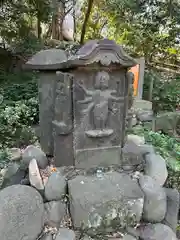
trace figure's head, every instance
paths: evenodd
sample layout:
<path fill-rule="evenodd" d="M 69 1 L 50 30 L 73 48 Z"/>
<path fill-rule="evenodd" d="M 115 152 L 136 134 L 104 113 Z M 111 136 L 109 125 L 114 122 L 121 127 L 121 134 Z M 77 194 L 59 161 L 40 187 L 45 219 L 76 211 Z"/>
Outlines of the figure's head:
<path fill-rule="evenodd" d="M 100 71 L 102 72 L 98 72 L 95 79 L 95 89 L 102 89 L 100 90 L 107 89 L 108 87 L 109 82 L 109 78 L 110 78 L 108 73 L 104 71 Z"/>

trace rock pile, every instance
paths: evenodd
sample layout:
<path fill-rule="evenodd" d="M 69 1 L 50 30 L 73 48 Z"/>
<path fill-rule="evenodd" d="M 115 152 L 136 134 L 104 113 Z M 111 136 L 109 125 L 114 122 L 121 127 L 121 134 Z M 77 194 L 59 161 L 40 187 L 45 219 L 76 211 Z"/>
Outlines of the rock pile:
<path fill-rule="evenodd" d="M 136 159 L 135 164 L 133 169 L 121 169 L 121 167 L 113 167 L 106 169 L 97 169 L 90 171 L 78 170 L 73 167 L 66 167 L 56 168 L 50 164 L 45 154 L 38 148 L 34 146 L 28 146 L 21 155 L 20 163 L 12 163 L 6 173 L 6 177 L 3 184 L 3 188 L 0 192 L 0 232 L 1 240 L 77 240 L 116 239 L 131 240 L 135 239 L 148 240 L 176 240 L 177 217 L 179 209 L 179 194 L 177 190 L 164 188 L 164 184 L 167 178 L 167 172 L 165 160 L 154 152 L 153 147 L 144 144 L 144 138 L 134 135 L 129 135 L 124 150 L 124 155 L 128 154 L 130 160 Z"/>

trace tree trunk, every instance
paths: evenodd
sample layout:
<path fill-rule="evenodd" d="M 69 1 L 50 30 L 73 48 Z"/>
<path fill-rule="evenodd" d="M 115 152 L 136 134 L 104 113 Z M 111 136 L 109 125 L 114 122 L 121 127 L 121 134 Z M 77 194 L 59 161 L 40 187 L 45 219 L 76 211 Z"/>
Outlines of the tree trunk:
<path fill-rule="evenodd" d="M 52 19 L 52 39 L 60 40 L 61 41 L 63 40 L 62 27 L 63 22 L 64 18 L 64 12 L 65 12 L 64 8 L 64 4 L 61 2 L 59 2 L 55 4 L 55 9 Z"/>
<path fill-rule="evenodd" d="M 38 10 L 37 15 L 37 36 L 39 40 L 41 37 L 41 29 L 42 31 L 41 26 L 40 13 Z"/>
<path fill-rule="evenodd" d="M 88 0 L 88 5 L 87 10 L 85 16 L 84 22 L 82 27 L 82 31 L 80 41 L 81 44 L 85 43 L 84 42 L 84 40 L 86 32 L 87 25 L 91 12 L 94 0 Z"/>

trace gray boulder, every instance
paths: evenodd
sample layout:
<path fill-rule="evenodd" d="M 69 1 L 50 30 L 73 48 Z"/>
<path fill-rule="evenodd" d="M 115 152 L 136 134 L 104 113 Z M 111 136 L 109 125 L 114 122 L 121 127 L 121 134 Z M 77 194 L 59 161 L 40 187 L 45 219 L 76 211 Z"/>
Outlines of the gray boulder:
<path fill-rule="evenodd" d="M 1 188 L 3 188 L 17 184 L 21 184 L 21 183 L 24 178 L 26 174 L 26 172 L 24 168 L 20 168 L 22 167 L 18 164 L 14 162 L 15 163 L 11 163 L 5 171 L 4 173 L 3 182 L 1 186 Z"/>
<path fill-rule="evenodd" d="M 140 145 L 145 144 L 145 138 L 143 136 L 133 135 L 135 134 L 131 134 L 127 135 L 127 142 L 131 141 L 135 143 L 136 145 Z"/>
<path fill-rule="evenodd" d="M 143 212 L 143 218 L 145 221 L 154 222 L 161 222 L 164 218 L 166 213 L 167 207 L 166 195 L 165 190 L 158 185 L 155 180 L 148 176 L 142 176 L 144 175 L 140 176 L 139 181 L 140 186 L 145 195 L 144 205 Z"/>
<path fill-rule="evenodd" d="M 69 229 L 64 228 L 60 228 L 56 237 L 55 240 L 76 240 L 76 237 L 74 231 L 73 231 Z"/>
<path fill-rule="evenodd" d="M 140 229 L 140 239 L 145 240 L 177 240 L 175 233 L 172 230 L 172 229 L 167 226 L 160 223 L 156 223 L 158 224 L 150 224 L 141 228 Z"/>
<path fill-rule="evenodd" d="M 137 117 L 141 122 L 152 121 L 153 119 L 153 111 L 149 110 L 141 110 L 143 111 L 138 111 L 137 113 Z"/>
<path fill-rule="evenodd" d="M 179 192 L 175 189 L 164 188 L 167 196 L 167 211 L 163 223 L 167 225 L 175 232 L 176 232 L 176 230 L 178 222 L 179 204 Z"/>
<path fill-rule="evenodd" d="M 8 150 L 8 151 L 10 155 L 10 160 L 13 161 L 17 161 L 21 160 L 22 154 L 21 150 L 18 148 L 12 148 Z"/>
<path fill-rule="evenodd" d="M 144 196 L 137 182 L 132 180 L 129 175 L 125 174 L 121 174 L 116 172 L 109 172 L 104 174 L 100 177 L 96 176 L 78 176 L 73 179 L 68 181 L 70 201 L 70 207 L 72 220 L 75 227 L 80 228 L 84 226 L 87 228 L 100 229 L 104 223 L 106 227 L 105 230 L 107 231 L 112 230 L 117 227 L 116 224 L 119 226 L 119 224 L 125 226 L 137 223 L 141 220 L 143 205 L 143 200 Z M 118 222 L 113 221 L 118 218 Z"/>
<path fill-rule="evenodd" d="M 42 191 L 44 190 L 44 186 L 39 170 L 36 159 L 32 159 L 30 162 L 29 167 L 29 179 L 31 186 L 35 187 L 37 190 Z"/>
<path fill-rule="evenodd" d="M 36 159 L 37 163 L 39 168 L 42 169 L 46 168 L 48 164 L 48 160 L 44 152 L 40 149 L 32 145 L 29 145 L 24 151 L 22 155 L 22 162 L 28 167 L 30 162 L 33 158 Z"/>
<path fill-rule="evenodd" d="M 146 162 L 144 172 L 145 170 L 145 174 L 151 177 L 155 180 L 156 180 L 157 184 L 160 184 L 158 185 L 163 186 L 168 176 L 168 173 L 165 160 L 159 155 L 152 153 L 145 155 L 145 160 Z"/>
<path fill-rule="evenodd" d="M 19 239 L 26 240 L 24 239 L 32 240 L 36 239 L 41 232 L 44 224 L 43 221 L 44 207 L 43 200 L 40 194 L 34 189 L 28 186 L 18 185 L 14 185 L 3 189 L 0 193 L 0 232 L 1 240 L 21 240 Z"/>
<path fill-rule="evenodd" d="M 53 201 L 45 203 L 44 208 L 45 206 L 45 224 L 52 227 L 58 227 L 61 221 L 62 221 L 66 214 L 66 204 L 61 202 L 62 201 Z"/>
<path fill-rule="evenodd" d="M 45 198 L 49 201 L 56 201 L 60 200 L 65 196 L 66 192 L 67 183 L 65 177 L 59 172 L 53 172 L 49 178 L 45 186 Z"/>

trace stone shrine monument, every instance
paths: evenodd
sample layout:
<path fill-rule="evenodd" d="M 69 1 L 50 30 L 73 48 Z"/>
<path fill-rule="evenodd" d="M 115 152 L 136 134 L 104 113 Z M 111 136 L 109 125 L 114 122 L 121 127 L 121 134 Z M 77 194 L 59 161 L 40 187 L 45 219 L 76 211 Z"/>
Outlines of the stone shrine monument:
<path fill-rule="evenodd" d="M 25 167 L 23 177 L 0 192 L 0 220 L 4 223 L 0 225 L 0 233 L 3 240 L 48 240 L 60 240 L 64 239 L 75 240 L 119 239 L 126 240 L 176 240 L 177 217 L 179 210 L 179 193 L 176 189 L 166 188 L 166 182 L 168 175 L 165 159 L 157 153 L 153 146 L 147 144 L 144 137 L 126 133 L 132 116 L 131 111 L 133 107 L 133 74 L 129 72 L 130 68 L 138 63 L 125 53 L 122 48 L 113 41 L 105 39 L 90 41 L 80 48 L 75 55 L 68 57 L 65 51 L 54 49 L 40 51 L 27 62 L 26 68 L 39 71 L 40 131 L 40 142 L 42 150 L 38 147 L 30 145 L 22 153 L 21 164 Z M 55 163 L 50 162 L 46 155 L 53 155 Z M 29 218 L 33 224 L 27 224 Z M 21 207 L 23 211 L 18 211 Z"/>
<path fill-rule="evenodd" d="M 131 105 L 133 77 L 132 73 L 128 73 L 128 69 L 136 64 L 136 61 L 127 55 L 121 47 L 111 40 L 103 39 L 105 40 L 92 40 L 85 44 L 75 55 L 68 58 L 57 50 L 45 50 L 51 52 L 43 64 L 38 63 L 39 56 L 46 53 L 44 52 L 37 53 L 25 66 L 28 68 L 41 71 L 40 86 L 39 90 L 40 94 L 40 121 L 41 141 L 42 149 L 47 153 L 52 154 L 53 147 L 55 160 L 57 166 L 68 165 L 74 165 L 78 168 L 91 168 L 99 166 L 119 165 L 122 163 L 121 158 L 122 149 L 124 145 L 126 128 L 128 116 L 128 109 Z M 49 139 L 47 147 L 47 142 L 46 137 Z M 54 145 L 52 142 L 52 137 L 54 140 Z M 61 159 L 65 159 L 65 161 L 61 162 Z M 58 55 L 62 55 L 61 59 Z"/>

